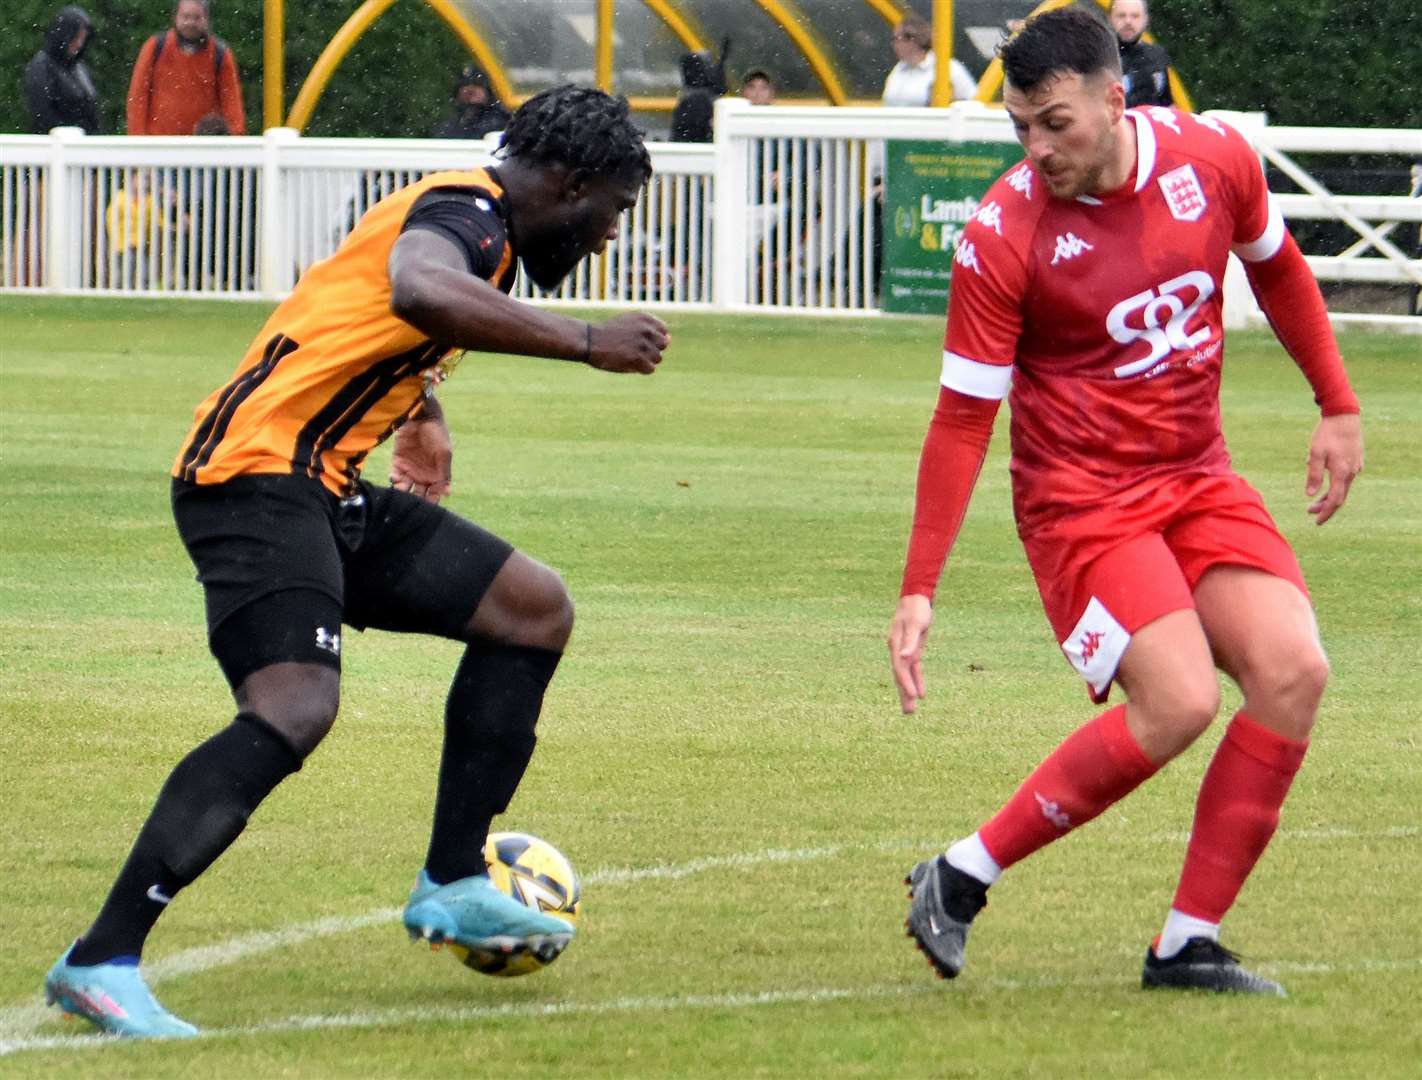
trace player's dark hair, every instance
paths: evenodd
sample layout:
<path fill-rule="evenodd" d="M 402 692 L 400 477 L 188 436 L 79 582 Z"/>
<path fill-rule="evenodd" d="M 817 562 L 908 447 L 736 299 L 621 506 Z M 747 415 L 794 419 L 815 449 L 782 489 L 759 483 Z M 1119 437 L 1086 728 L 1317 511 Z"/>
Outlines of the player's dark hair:
<path fill-rule="evenodd" d="M 1030 92 L 1052 77 L 1072 73 L 1086 77 L 1102 72 L 1121 75 L 1119 46 L 1113 31 L 1100 20 L 1081 8 L 1071 6 L 1043 13 L 1027 21 L 1022 30 L 999 47 L 998 54 L 1003 64 L 1006 80 L 1019 90 Z"/>
<path fill-rule="evenodd" d="M 561 164 L 571 171 L 610 176 L 640 174 L 644 182 L 653 172 L 643 133 L 631 124 L 627 100 L 621 96 L 614 97 L 596 89 L 563 85 L 533 95 L 514 113 L 505 130 L 500 156 L 537 164 Z"/>

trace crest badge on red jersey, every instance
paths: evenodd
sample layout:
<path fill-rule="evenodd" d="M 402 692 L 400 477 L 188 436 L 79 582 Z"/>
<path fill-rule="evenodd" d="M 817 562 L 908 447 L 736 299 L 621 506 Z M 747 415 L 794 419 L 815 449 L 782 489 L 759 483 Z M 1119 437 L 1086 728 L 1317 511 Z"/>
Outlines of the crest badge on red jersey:
<path fill-rule="evenodd" d="M 1175 219 L 1190 222 L 1199 220 L 1208 204 L 1204 192 L 1192 165 L 1186 164 L 1163 174 L 1157 180 L 1164 194 L 1169 211 Z"/>

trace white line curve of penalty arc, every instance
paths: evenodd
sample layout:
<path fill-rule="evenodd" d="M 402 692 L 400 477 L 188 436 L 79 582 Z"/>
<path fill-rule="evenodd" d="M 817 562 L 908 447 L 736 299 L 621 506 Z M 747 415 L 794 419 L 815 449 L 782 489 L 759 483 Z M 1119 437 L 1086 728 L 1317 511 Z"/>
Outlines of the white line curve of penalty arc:
<path fill-rule="evenodd" d="M 236 937 L 222 943 L 185 950 L 144 965 L 145 976 L 151 985 L 179 976 L 206 972 L 280 949 L 299 947 L 314 939 L 353 932 L 394 921 L 401 915 L 402 907 L 387 907 L 352 916 L 333 916 Z M 801 863 L 865 851 L 892 852 L 908 850 L 931 850 L 938 841 L 903 838 L 876 842 L 787 849 L 771 849 L 697 858 L 686 862 L 635 868 L 614 868 L 592 871 L 582 877 L 585 885 L 614 886 L 650 880 L 676 880 L 704 872 L 774 863 Z M 0 1008 L 0 1056 L 10 1052 L 15 1040 L 23 1040 L 54 1014 L 40 1001 L 36 999 Z M 1323 840 L 1416 837 L 1422 830 L 1413 826 L 1397 826 L 1376 830 L 1325 829 L 1280 831 L 1275 840 Z M 1183 841 L 1187 834 L 1164 832 L 1140 838 L 1147 842 L 1170 843 Z"/>
<path fill-rule="evenodd" d="M 278 950 L 298 947 L 316 939 L 358 931 L 397 920 L 403 907 L 389 907 L 349 916 L 332 916 L 235 937 L 219 944 L 191 948 L 144 964 L 144 976 L 151 986 L 178 976 L 202 973 Z M 795 849 L 771 849 L 697 858 L 683 863 L 653 865 L 648 867 L 595 870 L 583 875 L 584 886 L 618 886 L 649 880 L 675 880 L 710 871 L 748 867 L 762 864 L 808 862 L 857 852 L 932 849 L 934 842 L 921 839 L 902 839 L 872 843 L 847 844 Z M 55 1014 L 39 999 L 0 1008 L 0 1057 L 18 1040 L 23 1040 Z"/>
<path fill-rule="evenodd" d="M 826 987 L 735 993 L 655 997 L 626 997 L 603 1001 L 572 1001 L 469 1006 L 398 1008 L 327 1014 L 296 1015 L 251 1025 L 203 1030 L 200 1039 L 241 1038 L 289 1032 L 366 1029 L 412 1023 L 473 1023 L 486 1020 L 549 1018 L 641 1012 L 661 1012 L 829 1004 L 850 1001 L 882 1000 L 945 993 L 935 982 L 916 984 L 885 984 L 845 988 Z M 1099 977 L 1018 979 L 991 978 L 976 980 L 979 987 L 990 990 L 1014 992 L 1036 990 L 1107 989 L 1131 984 L 1123 977 Z M 92 1034 L 0 1039 L 0 1057 L 26 1051 L 59 1050 L 95 1050 L 122 1045 L 124 1040 Z M 1275 974 L 1291 972 L 1301 976 L 1384 971 L 1410 970 L 1422 967 L 1422 959 L 1393 961 L 1359 960 L 1338 965 L 1308 963 L 1261 965 L 1260 970 Z"/>

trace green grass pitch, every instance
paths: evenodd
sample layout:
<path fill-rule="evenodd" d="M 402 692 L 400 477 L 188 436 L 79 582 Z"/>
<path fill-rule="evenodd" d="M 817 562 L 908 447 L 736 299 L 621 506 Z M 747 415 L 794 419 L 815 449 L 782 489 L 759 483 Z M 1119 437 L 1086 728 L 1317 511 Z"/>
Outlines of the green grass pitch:
<path fill-rule="evenodd" d="M 347 637 L 343 710 L 331 738 L 257 813 L 246 835 L 163 919 L 145 956 L 163 1002 L 210 1033 L 187 1045 L 100 1044 L 37 1006 L 42 973 L 94 913 L 168 769 L 233 711 L 204 643 L 200 593 L 167 513 L 167 471 L 198 400 L 226 377 L 267 311 L 259 306 L 24 299 L 0 299 L 0 740 L 4 824 L 0 849 L 0 1075 L 23 1077 L 305 1076 L 1404 1077 L 1421 1059 L 1422 895 L 1422 364 L 1416 338 L 1350 333 L 1343 346 L 1365 407 L 1368 465 L 1343 513 L 1321 530 L 1305 514 L 1303 460 L 1315 410 L 1303 379 L 1267 333 L 1230 339 L 1223 413 L 1236 464 L 1264 493 L 1310 578 L 1335 672 L 1315 741 L 1276 838 L 1226 925 L 1226 940 L 1292 989 L 1286 1002 L 1149 995 L 1137 989 L 1141 957 L 1171 898 L 1199 779 L 1220 729 L 1103 818 L 1011 871 L 976 926 L 964 976 L 940 984 L 903 935 L 903 874 L 915 859 L 975 827 L 1092 707 L 1051 640 L 1010 521 L 1003 420 L 943 587 L 927 665 L 930 696 L 917 717 L 899 716 L 883 647 L 904 551 L 918 448 L 936 395 L 942 322 L 933 319 L 823 320 L 670 315 L 674 344 L 655 378 L 614 377 L 558 362 L 469 355 L 442 393 L 456 438 L 454 507 L 562 571 L 578 604 L 578 628 L 543 715 L 539 754 L 501 827 L 536 832 L 566 851 L 585 877 L 585 930 L 556 966 L 523 980 L 485 979 L 406 941 L 395 917 L 424 854 L 452 644 L 373 633 Z M 389 456 L 374 454 L 367 475 L 382 479 Z"/>

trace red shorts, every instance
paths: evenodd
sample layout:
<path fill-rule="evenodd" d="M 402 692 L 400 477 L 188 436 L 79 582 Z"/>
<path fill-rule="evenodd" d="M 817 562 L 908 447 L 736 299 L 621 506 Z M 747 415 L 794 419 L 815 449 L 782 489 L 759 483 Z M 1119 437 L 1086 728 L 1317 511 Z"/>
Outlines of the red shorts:
<path fill-rule="evenodd" d="M 1067 659 L 1088 683 L 1094 702 L 1104 702 L 1132 633 L 1173 610 L 1194 609 L 1193 590 L 1210 566 L 1230 564 L 1255 568 L 1291 582 L 1308 595 L 1297 559 L 1253 488 L 1236 474 L 1187 474 L 1153 482 L 1148 490 L 1116 503 L 1048 522 L 1023 540 L 1048 619 Z"/>

